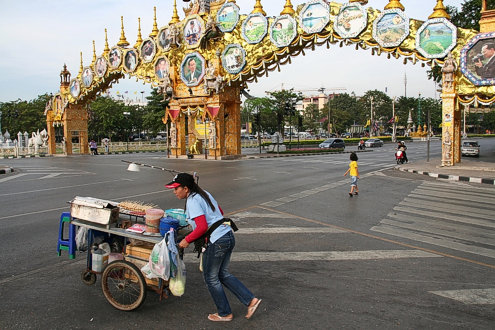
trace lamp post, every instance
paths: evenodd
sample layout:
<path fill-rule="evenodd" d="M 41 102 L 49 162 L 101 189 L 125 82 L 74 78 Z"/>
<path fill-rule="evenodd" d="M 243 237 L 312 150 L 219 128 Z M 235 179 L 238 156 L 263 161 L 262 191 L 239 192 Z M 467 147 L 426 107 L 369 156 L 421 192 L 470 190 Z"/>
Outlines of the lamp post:
<path fill-rule="evenodd" d="M 373 96 L 371 96 L 370 99 L 370 127 L 369 138 L 372 138 L 373 132 L 372 134 L 373 128 Z"/>
<path fill-rule="evenodd" d="M 130 133 L 128 128 L 127 131 L 127 136 L 126 151 L 129 151 L 129 135 Z M 130 115 L 130 112 L 123 112 L 123 115 L 128 119 Z"/>
<path fill-rule="evenodd" d="M 418 102 L 418 126 L 421 126 L 421 93 L 419 93 Z"/>
<path fill-rule="evenodd" d="M 393 97 L 392 103 L 393 117 L 393 129 L 392 138 L 392 142 L 396 142 L 396 124 L 395 107 L 395 103 L 396 97 Z"/>

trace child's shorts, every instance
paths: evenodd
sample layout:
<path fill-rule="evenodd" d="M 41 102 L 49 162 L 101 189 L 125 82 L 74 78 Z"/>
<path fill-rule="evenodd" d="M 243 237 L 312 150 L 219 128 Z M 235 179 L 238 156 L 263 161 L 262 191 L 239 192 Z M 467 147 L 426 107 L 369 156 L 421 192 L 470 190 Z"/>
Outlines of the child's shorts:
<path fill-rule="evenodd" d="M 358 180 L 357 176 L 351 176 L 351 186 L 357 186 L 357 182 Z"/>

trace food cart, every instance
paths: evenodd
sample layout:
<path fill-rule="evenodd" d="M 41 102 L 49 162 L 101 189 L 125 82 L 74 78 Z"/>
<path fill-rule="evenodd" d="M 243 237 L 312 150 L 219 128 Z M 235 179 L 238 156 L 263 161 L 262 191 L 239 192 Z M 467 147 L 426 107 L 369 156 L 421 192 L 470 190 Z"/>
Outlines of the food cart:
<path fill-rule="evenodd" d="M 96 281 L 97 274 L 101 275 L 101 282 L 103 294 L 111 305 L 120 310 L 129 311 L 136 309 L 145 301 L 148 287 L 159 294 L 160 300 L 168 297 L 169 292 L 168 288 L 169 280 L 145 278 L 141 269 L 148 261 L 154 245 L 163 240 L 162 234 L 156 232 L 156 228 L 150 232 L 140 233 L 129 231 L 128 227 L 142 224 L 146 225 L 144 208 L 131 210 L 122 207 L 126 203 L 120 203 L 88 197 L 76 197 L 71 202 L 71 224 L 79 228 L 84 228 L 88 230 L 87 237 L 87 260 L 86 267 L 81 274 L 82 281 L 88 285 L 93 285 Z M 92 264 L 93 260 L 92 249 L 95 233 L 106 236 L 107 240 L 120 243 L 113 244 L 114 250 L 110 255 L 117 258 L 110 262 L 100 271 L 96 271 Z M 178 255 L 182 260 L 182 250 Z M 178 229 L 183 230 L 185 225 Z M 176 239 L 178 235 L 173 235 Z"/>

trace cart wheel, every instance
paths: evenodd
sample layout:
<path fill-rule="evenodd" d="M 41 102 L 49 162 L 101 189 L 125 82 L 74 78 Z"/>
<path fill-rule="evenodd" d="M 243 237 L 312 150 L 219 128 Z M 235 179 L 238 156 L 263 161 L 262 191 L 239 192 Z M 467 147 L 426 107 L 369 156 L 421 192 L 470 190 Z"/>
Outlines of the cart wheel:
<path fill-rule="evenodd" d="M 88 270 L 83 270 L 81 273 L 81 279 L 83 283 L 89 286 L 95 284 L 97 276 L 95 274 Z"/>
<path fill-rule="evenodd" d="M 116 308 L 123 311 L 130 311 L 139 307 L 143 302 L 146 296 L 146 283 L 144 277 L 138 267 L 129 262 L 121 260 L 116 260 L 108 265 L 103 272 L 101 281 L 103 293 L 110 304 Z"/>

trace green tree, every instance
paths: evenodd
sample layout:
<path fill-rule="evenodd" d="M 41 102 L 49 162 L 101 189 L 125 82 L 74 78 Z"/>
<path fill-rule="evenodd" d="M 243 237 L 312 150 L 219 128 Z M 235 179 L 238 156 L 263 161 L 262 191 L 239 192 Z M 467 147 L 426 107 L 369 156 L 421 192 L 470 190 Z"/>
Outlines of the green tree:
<path fill-rule="evenodd" d="M 122 101 L 115 100 L 107 96 L 98 96 L 90 105 L 88 109 L 88 134 L 90 138 L 97 139 L 108 137 L 114 140 L 118 139 L 123 141 L 127 140 L 126 136 L 129 129 L 127 126 L 127 121 L 123 113 L 128 110 Z"/>
<path fill-rule="evenodd" d="M 327 102 L 322 110 L 322 117 L 327 117 L 327 121 L 324 122 L 325 127 L 328 127 L 328 114 L 330 114 L 330 119 L 332 126 L 332 132 L 340 134 L 346 132 L 350 126 L 354 124 L 365 123 L 363 104 L 354 97 L 346 93 L 333 95 L 330 99 L 329 102 Z"/>
<path fill-rule="evenodd" d="M 295 93 L 293 88 L 288 90 L 284 90 L 272 92 L 268 92 L 272 105 L 272 110 L 277 120 L 277 131 L 283 134 L 283 124 L 286 119 L 292 120 L 291 124 L 296 123 L 297 127 L 297 119 L 295 108 L 296 103 L 303 99 L 302 93 L 300 92 Z"/>
<path fill-rule="evenodd" d="M 315 104 L 310 104 L 304 109 L 303 116 L 303 130 L 308 130 L 314 132 L 312 133 L 316 133 L 320 127 L 321 126 L 320 122 L 321 116 L 321 114 L 317 105 Z"/>
<path fill-rule="evenodd" d="M 46 118 L 44 114 L 45 107 L 51 95 L 46 94 L 38 96 L 35 100 L 26 101 L 18 99 L 17 101 L 5 102 L 0 103 L 0 110 L 2 113 L 1 123 L 2 131 L 8 130 L 11 135 L 11 140 L 15 139 L 18 132 L 24 133 L 25 132 L 31 133 L 40 130 L 40 131 L 46 128 Z"/>
<path fill-rule="evenodd" d="M 161 121 L 165 114 L 165 110 L 168 105 L 168 101 L 164 101 L 163 96 L 159 92 L 158 88 L 153 88 L 150 95 L 146 98 L 148 101 L 147 105 L 144 108 L 142 114 L 142 126 L 148 131 L 150 135 L 156 136 L 158 132 L 166 130 L 166 125 Z"/>
<path fill-rule="evenodd" d="M 255 97 L 245 101 L 241 111 L 241 121 L 246 123 L 248 119 L 254 123 L 253 127 L 255 132 L 262 132 L 266 131 L 271 133 L 275 132 L 277 127 L 277 123 L 271 111 L 272 107 L 272 103 L 270 99 L 266 97 L 259 98 Z M 257 120 L 257 113 L 259 113 L 259 120 Z"/>

